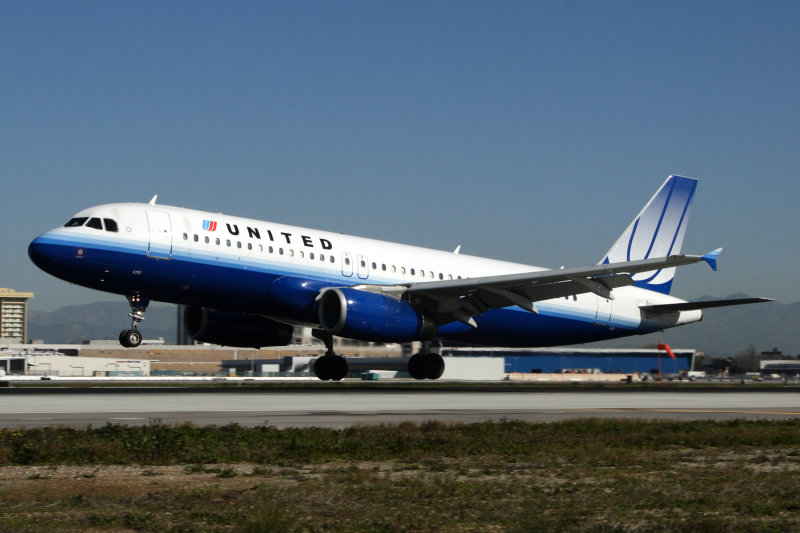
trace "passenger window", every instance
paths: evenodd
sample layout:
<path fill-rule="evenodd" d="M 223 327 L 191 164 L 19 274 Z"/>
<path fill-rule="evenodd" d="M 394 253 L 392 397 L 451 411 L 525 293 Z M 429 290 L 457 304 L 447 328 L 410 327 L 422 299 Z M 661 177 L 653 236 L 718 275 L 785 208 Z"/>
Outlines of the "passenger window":
<path fill-rule="evenodd" d="M 112 219 L 106 218 L 104 219 L 103 219 L 105 226 L 106 231 L 113 232 L 118 232 L 118 227 L 117 222 Z"/>
<path fill-rule="evenodd" d="M 271 255 L 274 252 L 274 248 L 271 246 L 268 247 L 268 251 Z"/>
<path fill-rule="evenodd" d="M 242 248 L 242 244 L 241 241 L 237 241 L 237 248 Z"/>
<path fill-rule="evenodd" d="M 248 243 L 247 248 L 248 250 L 252 250 L 252 243 Z"/>
<path fill-rule="evenodd" d="M 91 218 L 90 218 L 86 225 L 91 228 L 99 230 L 103 230 L 102 221 L 98 218 L 93 218 L 95 217 Z"/>
<path fill-rule="evenodd" d="M 405 274 L 406 273 L 406 269 L 405 267 L 401 267 L 400 270 L 401 270 L 401 274 Z"/>
<path fill-rule="evenodd" d="M 309 259 L 311 260 L 315 259 L 315 256 L 313 252 L 312 252 L 310 253 L 309 254 Z"/>
<path fill-rule="evenodd" d="M 439 273 L 439 279 L 442 280 L 444 279 L 444 275 L 441 273 Z"/>
<path fill-rule="evenodd" d="M 289 249 L 289 255 L 290 257 L 294 257 L 294 251 L 293 249 Z"/>
<path fill-rule="evenodd" d="M 410 271 L 410 273 L 412 276 L 415 275 L 415 271 L 416 272 L 414 268 L 411 268 Z"/>
<path fill-rule="evenodd" d="M 229 240 L 226 240 L 226 244 L 229 248 L 231 245 L 231 240 L 227 239 Z"/>
<path fill-rule="evenodd" d="M 194 242 L 198 242 L 199 240 L 199 236 L 196 234 L 194 234 L 193 237 Z"/>
<path fill-rule="evenodd" d="M 392 273 L 396 273 L 396 266 L 394 265 L 392 265 L 391 268 Z"/>
<path fill-rule="evenodd" d="M 187 233 L 183 233 L 183 240 L 188 240 L 188 235 Z"/>
<path fill-rule="evenodd" d="M 345 258 L 345 263 L 346 265 L 350 265 L 350 260 L 349 258 Z"/>
<path fill-rule="evenodd" d="M 333 255 L 332 254 L 329 258 L 330 263 L 334 263 L 335 261 L 335 259 Z"/>
<path fill-rule="evenodd" d="M 375 262 L 373 262 L 371 266 L 373 270 L 377 269 L 377 266 Z"/>
<path fill-rule="evenodd" d="M 387 269 L 387 268 L 386 264 L 382 264 L 382 271 L 386 271 Z"/>
<path fill-rule="evenodd" d="M 304 258 L 304 253 L 302 250 L 298 252 L 298 254 L 300 258 Z"/>
<path fill-rule="evenodd" d="M 205 244 L 209 244 L 210 242 L 210 238 L 207 236 L 205 236 L 204 240 Z"/>
<path fill-rule="evenodd" d="M 68 221 L 65 225 L 64 227 L 79 227 L 84 225 L 84 224 L 88 219 L 88 217 L 76 217 L 78 218 L 73 218 Z"/>
<path fill-rule="evenodd" d="M 221 244 L 221 242 L 220 238 L 216 238 L 215 242 L 217 246 Z"/>
<path fill-rule="evenodd" d="M 283 248 L 279 248 L 279 255 L 283 255 L 284 251 Z"/>

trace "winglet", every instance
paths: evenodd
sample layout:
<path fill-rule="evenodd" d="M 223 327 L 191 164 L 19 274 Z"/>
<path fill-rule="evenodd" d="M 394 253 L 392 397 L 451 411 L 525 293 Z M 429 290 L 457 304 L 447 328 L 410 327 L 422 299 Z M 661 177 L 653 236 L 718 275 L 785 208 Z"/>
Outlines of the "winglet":
<path fill-rule="evenodd" d="M 719 248 L 703 255 L 702 258 L 712 269 L 713 271 L 717 271 L 717 256 L 722 252 L 723 248 Z"/>
<path fill-rule="evenodd" d="M 157 193 L 156 195 L 153 196 L 149 203 L 149 205 L 156 205 L 156 201 L 158 197 Z"/>

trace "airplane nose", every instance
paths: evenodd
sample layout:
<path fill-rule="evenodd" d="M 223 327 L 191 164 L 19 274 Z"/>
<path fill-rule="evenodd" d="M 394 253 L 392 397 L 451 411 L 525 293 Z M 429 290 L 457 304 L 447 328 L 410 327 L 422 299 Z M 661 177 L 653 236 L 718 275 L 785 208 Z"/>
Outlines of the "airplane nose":
<path fill-rule="evenodd" d="M 33 263 L 42 268 L 40 264 L 44 258 L 44 247 L 42 242 L 41 237 L 38 237 L 29 244 L 28 250 L 28 254 Z"/>
<path fill-rule="evenodd" d="M 50 273 L 53 269 L 56 257 L 54 257 L 55 253 L 52 243 L 48 243 L 44 235 L 40 235 L 29 244 L 28 251 L 29 259 L 38 267 L 44 271 Z"/>

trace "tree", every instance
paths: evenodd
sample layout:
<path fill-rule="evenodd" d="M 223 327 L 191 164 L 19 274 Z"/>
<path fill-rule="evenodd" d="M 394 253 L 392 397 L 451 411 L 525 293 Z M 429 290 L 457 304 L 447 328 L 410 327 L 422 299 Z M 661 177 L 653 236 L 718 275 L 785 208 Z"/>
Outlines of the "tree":
<path fill-rule="evenodd" d="M 735 355 L 733 359 L 734 367 L 730 370 L 734 373 L 757 372 L 761 369 L 759 367 L 760 357 L 758 351 L 754 345 L 750 344 L 746 348 Z"/>

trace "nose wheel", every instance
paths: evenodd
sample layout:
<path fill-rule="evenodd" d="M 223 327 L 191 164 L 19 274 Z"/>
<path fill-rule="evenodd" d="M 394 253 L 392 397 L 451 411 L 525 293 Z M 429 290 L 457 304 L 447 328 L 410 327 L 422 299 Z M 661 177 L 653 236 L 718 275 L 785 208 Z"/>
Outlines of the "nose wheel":
<path fill-rule="evenodd" d="M 128 329 L 122 331 L 119 336 L 119 341 L 122 346 L 128 348 L 138 347 L 141 343 L 142 339 L 141 333 L 136 329 Z"/>
<path fill-rule="evenodd" d="M 145 313 L 149 300 L 138 294 L 134 294 L 127 297 L 131 310 L 129 316 L 132 320 L 131 328 L 122 331 L 119 336 L 119 341 L 122 346 L 128 348 L 138 347 L 142 341 L 142 335 L 138 328 L 139 324 L 145 319 Z"/>

